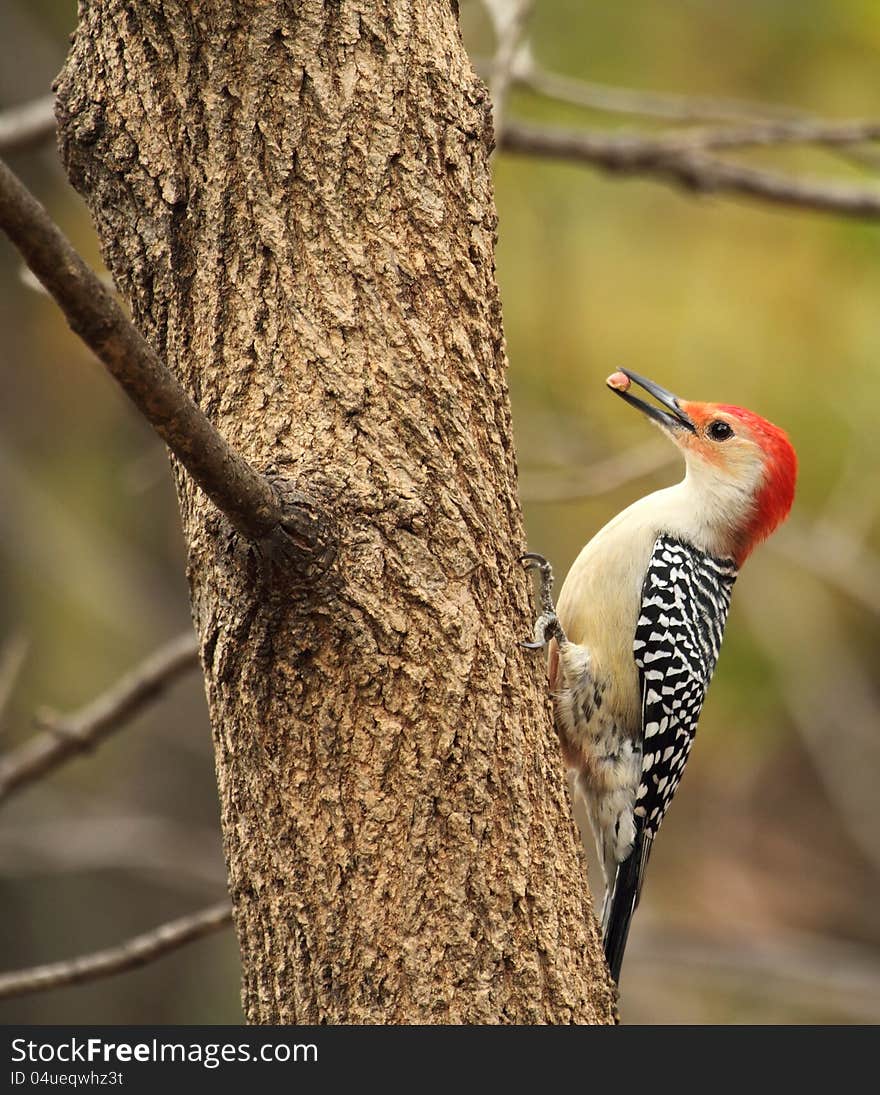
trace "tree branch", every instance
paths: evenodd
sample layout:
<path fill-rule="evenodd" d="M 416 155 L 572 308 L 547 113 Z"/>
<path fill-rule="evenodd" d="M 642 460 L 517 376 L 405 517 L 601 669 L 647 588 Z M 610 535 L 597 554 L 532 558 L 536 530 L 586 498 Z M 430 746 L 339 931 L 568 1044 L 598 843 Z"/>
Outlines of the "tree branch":
<path fill-rule="evenodd" d="M 145 965 L 186 944 L 205 937 L 223 928 L 231 922 L 231 908 L 227 899 L 197 913 L 166 923 L 151 931 L 134 937 L 117 946 L 72 959 L 16 971 L 0 976 L 0 998 L 19 996 L 95 980 Z"/>
<path fill-rule="evenodd" d="M 0 154 L 5 155 L 11 152 L 16 152 L 41 143 L 55 132 L 56 123 L 54 113 L 54 95 L 48 95 L 39 99 L 0 112 Z"/>
<path fill-rule="evenodd" d="M 725 192 L 738 194 L 782 205 L 869 219 L 880 219 L 880 191 L 818 180 L 797 178 L 778 172 L 731 163 L 706 155 L 684 137 L 655 139 L 635 136 L 618 136 L 592 131 L 549 129 L 510 121 L 504 132 L 501 146 L 508 152 L 541 156 L 588 164 L 615 173 L 656 178 L 692 191 L 711 193 Z"/>
<path fill-rule="evenodd" d="M 754 146 L 811 145 L 836 147 L 863 143 L 880 139 L 880 121 L 860 119 L 836 122 L 819 119 L 798 119 L 800 120 L 759 122 L 737 126 L 692 128 L 678 132 L 662 134 L 657 137 L 626 135 L 621 138 L 624 142 L 637 141 L 642 152 L 652 147 L 660 154 L 704 150 L 719 150 Z"/>
<path fill-rule="evenodd" d="M 803 112 L 783 105 L 736 99 L 641 90 L 593 82 L 554 73 L 535 62 L 528 45 L 524 44 L 517 53 L 513 66 L 514 82 L 547 98 L 600 112 L 649 117 L 684 123 L 707 122 L 728 122 L 741 123 L 779 118 L 795 119 L 804 117 Z M 488 64 L 482 61 L 479 66 L 481 72 Z"/>
<path fill-rule="evenodd" d="M 645 91 L 590 82 L 550 72 L 536 63 L 527 42 L 520 47 L 513 63 L 512 76 L 515 84 L 555 101 L 599 112 L 624 114 L 661 119 L 679 123 L 706 123 L 729 122 L 741 127 L 745 138 L 740 144 L 790 143 L 787 133 L 801 126 L 810 129 L 828 124 L 817 120 L 802 110 L 775 103 Z M 818 140 L 808 137 L 806 143 L 821 143 L 833 148 L 839 158 L 875 170 L 879 160 L 873 151 L 853 146 L 847 137 Z M 767 125 L 788 122 L 781 139 L 761 140 L 760 133 Z M 857 128 L 851 140 L 861 142 L 874 139 Z M 480 72 L 490 72 L 490 62 L 478 61 L 477 66 Z M 734 133 L 732 126 L 713 130 L 718 134 Z M 861 123 L 829 123 L 842 129 L 853 124 L 859 128 Z M 697 131 L 690 129 L 683 132 L 689 136 Z M 873 131 L 877 123 L 866 123 Z"/>
<path fill-rule="evenodd" d="M 47 731 L 35 736 L 0 760 L 0 804 L 16 791 L 52 771 L 73 757 L 91 749 L 120 728 L 181 675 L 197 665 L 198 648 L 195 636 L 188 633 L 166 644 L 94 701 L 75 713 L 66 717 L 44 714 L 38 718 Z"/>
<path fill-rule="evenodd" d="M 286 552 L 292 551 L 325 567 L 332 557 L 332 545 L 321 514 L 307 499 L 288 489 L 283 499 L 273 485 L 229 445 L 135 328 L 111 293 L 84 262 L 38 202 L 0 160 L 0 225 L 20 252 L 25 261 L 60 306 L 74 332 L 92 349 L 199 485 L 241 534 L 255 542 L 269 542 Z"/>

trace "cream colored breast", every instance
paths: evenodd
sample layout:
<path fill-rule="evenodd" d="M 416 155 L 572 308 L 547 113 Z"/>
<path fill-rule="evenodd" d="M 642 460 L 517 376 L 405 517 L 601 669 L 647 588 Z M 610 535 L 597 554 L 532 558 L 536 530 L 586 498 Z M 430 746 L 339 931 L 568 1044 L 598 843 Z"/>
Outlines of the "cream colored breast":
<path fill-rule="evenodd" d="M 603 701 L 628 733 L 638 734 L 641 724 L 641 694 L 632 645 L 641 602 L 642 586 L 654 543 L 661 530 L 660 514 L 668 511 L 668 499 L 659 500 L 651 494 L 628 507 L 598 532 L 579 554 L 565 580 L 557 602 L 557 614 L 570 642 L 587 647 L 591 655 L 593 674 L 607 685 Z"/>

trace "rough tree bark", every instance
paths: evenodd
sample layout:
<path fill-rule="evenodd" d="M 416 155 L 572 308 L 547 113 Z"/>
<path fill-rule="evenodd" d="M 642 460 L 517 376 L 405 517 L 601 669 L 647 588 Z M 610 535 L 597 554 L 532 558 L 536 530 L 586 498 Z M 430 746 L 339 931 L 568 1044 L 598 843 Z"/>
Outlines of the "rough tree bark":
<path fill-rule="evenodd" d="M 242 955 L 244 1009 L 251 1022 L 604 1022 L 613 1020 L 613 995 L 604 970 L 540 668 L 516 646 L 531 617 L 529 590 L 515 559 L 523 547 L 493 251 L 496 221 L 488 165 L 491 131 L 486 93 L 462 51 L 454 0 L 202 0 L 80 0 L 80 26 L 57 88 L 62 151 L 71 179 L 90 205 L 109 267 L 139 326 L 232 444 L 258 467 L 306 492 L 333 515 L 339 551 L 323 577 L 307 581 L 267 562 L 233 530 L 179 468 L 175 468 L 215 745 L 229 879 Z"/>

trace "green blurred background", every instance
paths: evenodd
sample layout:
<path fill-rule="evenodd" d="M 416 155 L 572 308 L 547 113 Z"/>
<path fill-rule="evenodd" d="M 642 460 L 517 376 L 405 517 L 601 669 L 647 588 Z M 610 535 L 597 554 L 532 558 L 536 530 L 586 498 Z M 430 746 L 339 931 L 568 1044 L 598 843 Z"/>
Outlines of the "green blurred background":
<path fill-rule="evenodd" d="M 723 652 L 688 771 L 656 846 L 624 973 L 621 1012 L 629 1022 L 877 1022 L 880 1018 L 880 848 L 876 839 L 880 774 L 880 538 L 878 477 L 880 228 L 863 222 L 677 192 L 654 182 L 616 180 L 589 169 L 502 155 L 497 156 L 498 258 L 528 541 L 563 573 L 585 540 L 626 503 L 678 476 L 673 452 L 647 424 L 604 391 L 604 376 L 622 364 L 685 396 L 747 405 L 789 429 L 802 460 L 798 499 L 789 526 L 751 560 L 737 586 Z M 67 711 L 88 700 L 160 643 L 189 627 L 182 543 L 163 448 L 68 330 L 49 300 L 23 284 L 17 257 L 5 243 L 0 249 L 0 653 L 5 664 L 24 661 L 0 730 L 4 750 L 25 739 L 41 704 Z M 225 891 L 210 738 L 200 681 L 193 673 L 120 736 L 9 802 L 0 821 L 1 968 L 10 969 L 91 951 L 212 902 Z M 556 73 L 629 87 L 774 101 L 828 117 L 880 117 L 880 7 L 866 0 L 626 3 L 538 0 L 529 33 L 535 59 Z M 0 1022 L 240 1022 L 236 949 L 228 932 L 186 948 L 146 969 L 87 985 L 2 1003 Z M 71 0 L 3 0 L 0 4 L 0 108 L 44 94 L 62 62 L 76 14 Z M 88 215 L 66 182 L 51 144 L 11 159 L 89 260 L 100 262 Z M 514 89 L 508 116 L 587 126 L 636 128 L 639 120 L 591 114 Z M 870 185 L 870 169 L 829 153 L 788 150 L 742 159 Z M 491 25 L 475 0 L 464 0 L 464 36 L 475 57 L 492 54 Z"/>

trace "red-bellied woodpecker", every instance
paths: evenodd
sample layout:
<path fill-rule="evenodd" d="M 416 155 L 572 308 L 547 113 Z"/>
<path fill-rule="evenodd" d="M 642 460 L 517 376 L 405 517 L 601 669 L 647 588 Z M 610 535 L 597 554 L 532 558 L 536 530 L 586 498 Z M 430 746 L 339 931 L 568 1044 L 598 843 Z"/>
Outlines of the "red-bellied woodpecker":
<path fill-rule="evenodd" d="M 541 571 L 541 610 L 529 648 L 540 649 L 550 642 L 549 675 L 564 758 L 575 774 L 575 794 L 583 797 L 607 883 L 602 918 L 606 959 L 616 982 L 653 841 L 682 774 L 719 651 L 734 581 L 748 554 L 786 518 L 793 501 L 797 464 L 794 449 L 783 431 L 752 412 L 735 406 L 684 401 L 635 373 L 623 369 L 607 379 L 609 387 L 656 422 L 683 453 L 687 471 L 682 482 L 644 497 L 617 515 L 582 549 L 566 578 L 555 609 L 551 598 L 552 572 L 544 557 L 529 552 L 523 564 Z M 659 407 L 629 394 L 633 382 L 657 399 Z"/>

